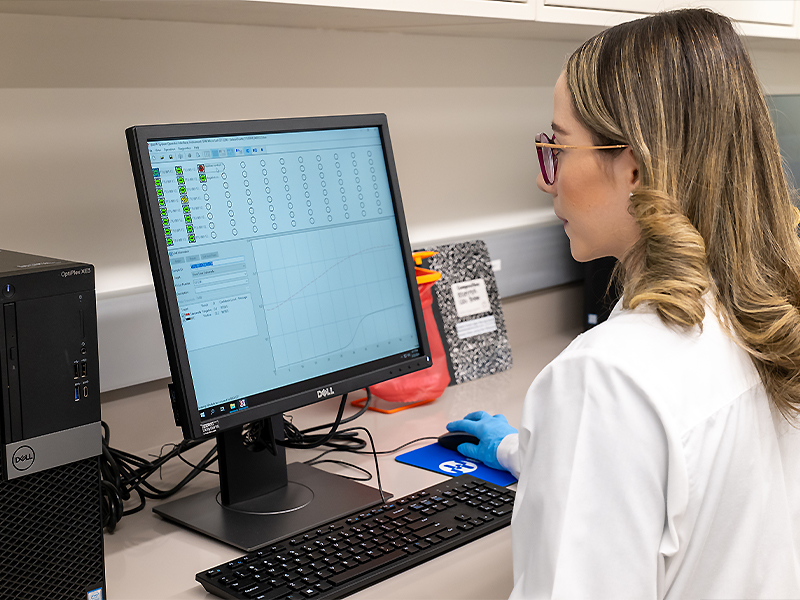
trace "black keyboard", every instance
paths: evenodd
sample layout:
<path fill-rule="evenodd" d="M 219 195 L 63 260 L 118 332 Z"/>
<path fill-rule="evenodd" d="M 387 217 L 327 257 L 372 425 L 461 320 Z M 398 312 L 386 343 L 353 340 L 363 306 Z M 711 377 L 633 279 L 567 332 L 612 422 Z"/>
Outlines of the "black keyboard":
<path fill-rule="evenodd" d="M 341 598 L 501 528 L 510 523 L 515 492 L 468 475 L 462 475 L 365 512 L 350 515 L 300 533 L 237 559 L 197 574 L 196 579 L 211 593 L 225 599 L 263 600 L 320 598 Z"/>

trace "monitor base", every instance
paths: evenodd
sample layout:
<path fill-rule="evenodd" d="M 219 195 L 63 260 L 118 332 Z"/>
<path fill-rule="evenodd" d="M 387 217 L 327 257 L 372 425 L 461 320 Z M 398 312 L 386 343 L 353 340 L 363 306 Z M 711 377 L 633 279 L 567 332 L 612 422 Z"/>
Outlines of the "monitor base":
<path fill-rule="evenodd" d="M 355 511 L 364 510 L 381 502 L 380 491 L 362 484 L 297 462 L 288 465 L 288 485 L 258 498 L 226 507 L 221 505 L 219 488 L 215 488 L 154 507 L 153 511 L 161 517 L 245 551 L 250 552 L 283 538 L 338 518 Z M 387 500 L 392 495 L 384 493 Z"/>

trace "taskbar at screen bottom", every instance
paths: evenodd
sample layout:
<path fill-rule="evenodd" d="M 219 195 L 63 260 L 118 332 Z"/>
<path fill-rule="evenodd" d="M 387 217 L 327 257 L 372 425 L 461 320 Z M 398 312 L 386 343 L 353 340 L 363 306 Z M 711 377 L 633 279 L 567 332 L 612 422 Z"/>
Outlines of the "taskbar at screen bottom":
<path fill-rule="evenodd" d="M 419 349 L 413 349 L 381 359 L 390 363 L 389 365 L 380 366 L 365 378 L 357 377 L 351 381 L 350 391 L 359 389 L 399 376 L 408 374 L 425 368 L 431 365 L 430 358 L 426 359 Z M 199 417 L 204 428 L 207 423 L 229 414 L 235 413 L 263 405 L 264 402 L 251 403 L 247 397 L 224 402 L 199 409 Z M 313 387 L 311 394 L 316 389 L 316 400 L 322 400 L 343 394 L 340 390 L 345 380 L 340 380 L 339 385 L 326 385 L 320 382 L 321 387 Z M 391 364 L 391 362 L 399 359 L 403 362 Z M 383 376 L 376 377 L 376 373 L 384 372 Z M 301 405 L 309 403 L 304 401 Z M 335 386 L 338 391 L 333 391 Z"/>
<path fill-rule="evenodd" d="M 204 408 L 199 411 L 199 415 L 202 420 L 211 419 L 241 411 L 249 408 L 246 398 L 233 401 L 225 402 L 217 405 Z"/>

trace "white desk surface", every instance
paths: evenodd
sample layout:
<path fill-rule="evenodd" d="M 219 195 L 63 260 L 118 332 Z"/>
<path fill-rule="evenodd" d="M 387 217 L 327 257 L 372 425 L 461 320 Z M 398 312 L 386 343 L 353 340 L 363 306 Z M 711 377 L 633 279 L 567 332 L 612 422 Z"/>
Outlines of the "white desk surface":
<path fill-rule="evenodd" d="M 154 501 L 148 501 L 145 510 L 122 520 L 114 534 L 105 534 L 106 579 L 109 597 L 118 600 L 204 599 L 213 598 L 194 579 L 196 573 L 241 556 L 244 552 L 170 523 L 151 513 Z M 518 422 L 525 393 L 533 377 L 579 333 L 574 326 L 580 321 L 565 320 L 574 327 L 532 341 L 531 336 L 512 332 L 524 330 L 537 312 L 535 301 L 504 306 L 515 366 L 509 371 L 451 388 L 432 404 L 388 415 L 370 411 L 354 422 L 371 430 L 379 451 L 394 448 L 414 438 L 442 434 L 446 423 L 475 410 L 504 413 L 512 424 Z M 351 597 L 358 599 L 440 599 L 453 598 L 474 599 L 507 598 L 512 588 L 511 543 L 510 527 L 494 533 L 366 589 Z M 384 489 L 399 497 L 442 481 L 444 476 L 395 462 L 393 455 L 378 458 Z M 334 420 L 339 398 L 292 412 L 296 424 L 301 428 Z M 163 488 L 169 487 L 187 472 L 187 467 L 174 459 L 163 471 Z M 216 476 L 203 473 L 176 497 L 219 485 Z M 359 465 L 374 473 L 373 456 L 340 453 L 333 456 Z M 290 450 L 287 454 L 289 462 L 308 460 L 318 452 Z M 348 474 L 344 470 L 329 464 L 327 470 Z M 167 391 L 163 390 L 163 402 L 168 404 Z M 573 291 L 568 303 L 575 306 Z M 356 410 L 349 407 L 345 417 Z M 374 478 L 368 485 L 377 486 Z"/>

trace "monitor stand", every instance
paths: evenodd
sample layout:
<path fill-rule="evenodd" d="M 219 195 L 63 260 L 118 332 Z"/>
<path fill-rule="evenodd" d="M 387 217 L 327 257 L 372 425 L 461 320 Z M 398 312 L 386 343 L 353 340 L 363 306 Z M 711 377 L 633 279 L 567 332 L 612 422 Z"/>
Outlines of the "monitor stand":
<path fill-rule="evenodd" d="M 249 552 L 296 533 L 304 531 L 356 511 L 360 511 L 382 502 L 379 490 L 298 462 L 286 465 L 285 449 L 276 443 L 276 435 L 283 439 L 283 415 L 277 415 L 263 421 L 260 434 L 245 441 L 242 426 L 217 435 L 220 487 L 198 493 L 154 507 L 153 511 L 164 518 L 233 546 Z"/>

